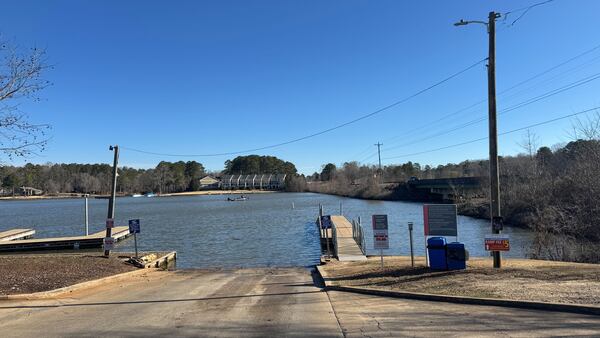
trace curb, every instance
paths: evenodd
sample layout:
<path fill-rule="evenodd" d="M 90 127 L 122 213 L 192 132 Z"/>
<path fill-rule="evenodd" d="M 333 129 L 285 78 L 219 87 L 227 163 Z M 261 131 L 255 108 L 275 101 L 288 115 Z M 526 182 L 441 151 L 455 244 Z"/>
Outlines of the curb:
<path fill-rule="evenodd" d="M 52 290 L 25 294 L 4 295 L 0 295 L 0 301 L 19 300 L 34 300 L 54 298 L 76 291 L 83 289 L 90 288 L 109 282 L 113 282 L 151 272 L 160 271 L 159 267 L 163 264 L 176 259 L 176 252 L 173 251 L 145 265 L 145 268 L 139 268 L 135 270 L 109 276 L 98 279 L 87 281 L 64 287 Z"/>
<path fill-rule="evenodd" d="M 600 315 L 600 307 L 596 306 L 556 303 L 512 300 L 506 299 L 485 298 L 445 295 L 399 291 L 380 290 L 376 289 L 336 285 L 335 281 L 331 281 L 327 274 L 321 266 L 317 266 L 317 270 L 323 279 L 325 284 L 325 291 L 338 291 L 397 298 L 431 301 L 457 303 L 461 304 L 494 306 L 551 311 L 593 315 Z"/>

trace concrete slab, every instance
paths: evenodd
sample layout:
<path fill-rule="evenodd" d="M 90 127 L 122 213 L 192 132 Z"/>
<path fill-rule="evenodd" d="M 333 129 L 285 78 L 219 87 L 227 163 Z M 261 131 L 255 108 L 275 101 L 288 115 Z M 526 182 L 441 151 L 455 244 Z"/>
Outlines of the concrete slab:
<path fill-rule="evenodd" d="M 0 302 L 0 331 L 3 337 L 199 337 L 342 337 L 342 333 L 326 293 L 314 285 L 310 271 L 302 268 L 284 269 L 254 269 L 225 271 L 219 270 L 192 270 L 169 272 L 156 272 L 134 277 L 128 281 L 119 281 L 90 290 L 75 293 L 64 299 L 23 302 Z"/>

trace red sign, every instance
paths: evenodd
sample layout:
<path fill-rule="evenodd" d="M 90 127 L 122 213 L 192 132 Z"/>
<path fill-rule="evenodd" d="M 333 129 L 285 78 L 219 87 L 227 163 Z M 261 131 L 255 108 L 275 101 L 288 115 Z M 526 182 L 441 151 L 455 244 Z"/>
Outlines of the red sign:
<path fill-rule="evenodd" d="M 510 249 L 510 243 L 508 238 L 504 237 L 505 238 L 485 238 L 485 250 L 488 251 L 509 251 Z"/>

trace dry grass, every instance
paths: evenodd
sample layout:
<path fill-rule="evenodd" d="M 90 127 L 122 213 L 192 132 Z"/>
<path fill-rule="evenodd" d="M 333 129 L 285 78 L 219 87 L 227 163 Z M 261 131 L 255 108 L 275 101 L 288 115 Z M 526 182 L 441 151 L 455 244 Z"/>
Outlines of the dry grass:
<path fill-rule="evenodd" d="M 113 255 L 108 259 L 100 254 L 23 254 L 21 255 L 0 255 L 0 295 L 18 294 L 47 291 L 87 281 L 105 277 L 138 269 L 130 265 L 125 264 L 122 260 Z"/>
<path fill-rule="evenodd" d="M 431 272 L 425 265 L 424 258 L 418 256 L 415 268 L 410 267 L 410 257 L 386 257 L 383 270 L 381 269 L 379 257 L 372 257 L 366 262 L 341 262 L 333 261 L 324 266 L 329 278 L 339 285 L 364 287 L 388 290 L 396 290 L 425 293 L 464 296 L 579 304 L 600 305 L 600 265 L 519 259 L 504 259 L 502 269 L 493 269 L 491 259 L 477 258 L 469 261 L 467 270 L 455 271 Z"/>

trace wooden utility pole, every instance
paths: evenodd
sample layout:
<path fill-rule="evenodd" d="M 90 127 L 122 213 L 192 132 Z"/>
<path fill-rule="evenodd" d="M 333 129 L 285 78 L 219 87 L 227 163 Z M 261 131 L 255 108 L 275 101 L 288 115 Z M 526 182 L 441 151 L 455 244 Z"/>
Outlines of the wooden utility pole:
<path fill-rule="evenodd" d="M 380 150 L 380 146 L 382 145 L 384 145 L 379 142 L 374 145 L 377 146 L 378 150 L 378 159 L 379 167 L 380 183 L 384 183 L 383 180 L 383 174 L 381 162 Z"/>
<path fill-rule="evenodd" d="M 498 153 L 497 144 L 497 125 L 496 102 L 495 57 L 495 24 L 496 18 L 500 17 L 500 13 L 489 12 L 488 23 L 489 46 L 488 69 L 488 88 L 489 128 L 489 152 L 490 174 L 491 219 L 492 233 L 499 234 L 501 230 L 496 224 L 501 218 L 499 183 Z M 499 251 L 492 251 L 494 268 L 501 268 L 501 255 Z"/>
<path fill-rule="evenodd" d="M 113 171 L 112 180 L 112 185 L 111 194 L 108 206 L 107 220 L 110 219 L 114 220 L 115 211 L 114 213 L 116 195 L 117 183 L 117 170 L 119 153 L 119 149 L 117 145 L 113 146 L 110 146 L 109 149 L 114 151 Z M 108 220 L 107 222 L 106 233 L 106 238 L 110 238 L 112 234 L 112 228 L 108 226 Z M 110 250 L 104 250 L 104 254 L 107 258 L 110 254 Z"/>

